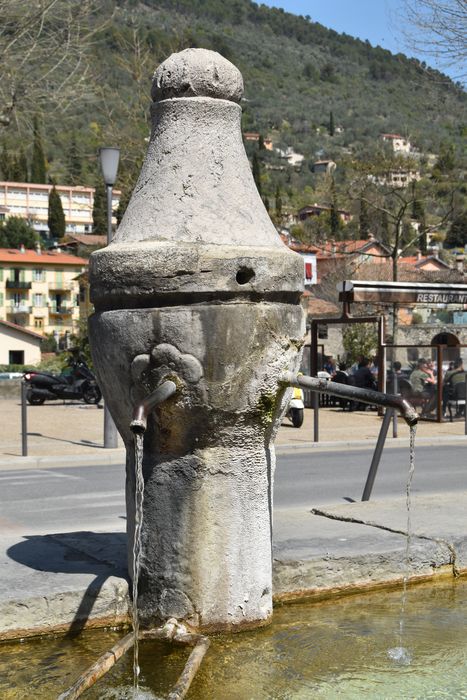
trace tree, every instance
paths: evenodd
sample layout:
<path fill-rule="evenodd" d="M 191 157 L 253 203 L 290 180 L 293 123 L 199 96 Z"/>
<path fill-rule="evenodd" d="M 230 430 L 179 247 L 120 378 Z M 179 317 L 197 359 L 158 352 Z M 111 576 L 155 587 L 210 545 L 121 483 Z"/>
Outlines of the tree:
<path fill-rule="evenodd" d="M 88 99 L 91 95 L 90 84 L 91 61 L 89 56 L 96 35 L 106 23 L 98 19 L 99 10 L 105 5 L 101 0 L 94 2 L 90 0 L 37 0 L 30 2 L 23 0 L 0 0 L 0 60 L 2 68 L 2 78 L 0 82 L 0 127 L 6 128 L 14 123 L 15 128 L 30 127 L 30 116 L 38 108 L 49 113 L 57 110 L 64 114 L 71 104 Z"/>
<path fill-rule="evenodd" d="M 359 206 L 360 204 L 359 213 L 359 234 L 360 238 L 365 240 L 369 238 L 370 229 L 370 225 L 368 211 L 368 205 L 364 200 L 360 199 Z"/>
<path fill-rule="evenodd" d="M 465 63 L 467 56 L 467 5 L 466 0 L 405 0 L 404 7 L 405 21 L 403 25 L 407 27 L 404 33 L 407 45 L 417 53 L 434 56 L 439 62 L 441 66 L 450 67 L 458 66 L 460 70 L 459 78 L 466 76 Z"/>
<path fill-rule="evenodd" d="M 98 183 L 95 188 L 93 207 L 92 215 L 93 221 L 93 233 L 100 235 L 107 235 L 107 210 L 105 184 L 101 183 Z"/>
<path fill-rule="evenodd" d="M 281 193 L 279 185 L 277 185 L 275 195 L 275 213 L 278 220 L 280 220 L 282 216 L 282 200 Z"/>
<path fill-rule="evenodd" d="M 75 133 L 73 133 L 66 156 L 67 162 L 67 176 L 69 184 L 74 185 L 79 184 L 82 171 L 82 164 L 80 155 L 78 150 Z"/>
<path fill-rule="evenodd" d="M 12 216 L 7 219 L 6 222 L 0 222 L 0 247 L 4 247 L 18 248 L 23 245 L 27 248 L 34 248 L 35 243 L 38 241 L 38 236 L 34 229 L 29 225 L 27 221 L 19 217 Z"/>
<path fill-rule="evenodd" d="M 65 217 L 61 200 L 59 195 L 54 184 L 49 194 L 48 207 L 48 226 L 50 234 L 54 239 L 61 239 L 65 234 L 65 230 L 66 226 L 65 221 Z"/>
<path fill-rule="evenodd" d="M 261 174 L 261 169 L 260 162 L 258 156 L 256 152 L 254 152 L 252 160 L 252 171 L 254 180 L 257 188 L 260 195 L 262 195 Z"/>
<path fill-rule="evenodd" d="M 46 184 L 46 164 L 38 118 L 35 115 L 34 119 L 33 134 L 33 149 L 31 165 L 31 183 Z"/>
<path fill-rule="evenodd" d="M 331 137 L 334 136 L 335 131 L 334 120 L 333 112 L 331 111 L 330 110 L 329 121 L 328 132 Z"/>
<path fill-rule="evenodd" d="M 445 244 L 446 248 L 463 247 L 467 245 L 467 209 L 454 217 L 445 240 Z"/>
<path fill-rule="evenodd" d="M 347 355 L 347 361 L 352 363 L 356 361 L 362 356 L 369 358 L 376 354 L 378 346 L 378 337 L 376 325 L 369 323 L 354 323 L 344 326 L 342 337 L 343 345 Z"/>

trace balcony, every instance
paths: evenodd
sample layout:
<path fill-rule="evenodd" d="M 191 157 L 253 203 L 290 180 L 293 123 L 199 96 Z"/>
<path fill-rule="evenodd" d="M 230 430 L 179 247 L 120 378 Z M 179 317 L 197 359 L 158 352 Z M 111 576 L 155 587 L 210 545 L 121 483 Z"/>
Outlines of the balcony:
<path fill-rule="evenodd" d="M 9 279 L 7 280 L 6 281 L 6 288 L 9 289 L 22 290 L 26 290 L 31 289 L 31 282 L 22 281 L 18 280 L 13 280 Z"/>
<path fill-rule="evenodd" d="M 7 307 L 7 314 L 27 314 L 31 313 L 31 307 L 26 303 L 17 303 L 11 302 Z"/>
<path fill-rule="evenodd" d="M 59 315 L 57 316 L 69 315 L 73 313 L 73 305 L 68 302 L 62 302 L 59 306 L 55 303 L 51 303 L 49 309 L 49 313 L 52 315 Z"/>
<path fill-rule="evenodd" d="M 55 281 L 51 283 L 49 283 L 49 290 L 54 292 L 65 293 L 69 293 L 72 289 L 72 284 L 69 282 L 63 282 L 65 281 L 59 282 Z"/>

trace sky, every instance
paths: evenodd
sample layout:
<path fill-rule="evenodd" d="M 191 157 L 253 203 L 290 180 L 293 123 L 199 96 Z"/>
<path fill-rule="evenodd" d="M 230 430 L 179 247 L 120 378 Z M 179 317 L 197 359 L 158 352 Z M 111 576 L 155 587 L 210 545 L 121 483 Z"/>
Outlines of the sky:
<path fill-rule="evenodd" d="M 398 13 L 402 12 L 403 0 L 256 0 L 272 7 L 280 7 L 291 13 L 304 16 L 309 15 L 313 21 L 317 22 L 340 33 L 344 32 L 350 35 L 364 40 L 368 39 L 373 46 L 379 45 L 395 53 L 401 52 L 409 56 L 416 55 L 405 46 L 398 30 Z M 426 56 L 417 56 L 428 64 L 436 67 L 434 60 Z"/>

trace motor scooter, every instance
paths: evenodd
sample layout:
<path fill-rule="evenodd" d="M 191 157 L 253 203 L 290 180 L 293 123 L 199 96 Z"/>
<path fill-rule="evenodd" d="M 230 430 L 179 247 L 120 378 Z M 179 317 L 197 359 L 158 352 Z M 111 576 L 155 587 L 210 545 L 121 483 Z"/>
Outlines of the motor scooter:
<path fill-rule="evenodd" d="M 287 410 L 286 417 L 290 419 L 294 427 L 299 428 L 302 426 L 304 418 L 304 395 L 302 389 L 298 387 L 295 387 Z"/>
<path fill-rule="evenodd" d="M 83 400 L 88 404 L 98 404 L 103 397 L 92 372 L 83 360 L 72 362 L 70 369 L 57 376 L 51 373 L 30 371 L 24 374 L 23 378 L 28 386 L 26 398 L 31 405 L 41 405 L 47 400 L 61 400 L 68 399 Z"/>

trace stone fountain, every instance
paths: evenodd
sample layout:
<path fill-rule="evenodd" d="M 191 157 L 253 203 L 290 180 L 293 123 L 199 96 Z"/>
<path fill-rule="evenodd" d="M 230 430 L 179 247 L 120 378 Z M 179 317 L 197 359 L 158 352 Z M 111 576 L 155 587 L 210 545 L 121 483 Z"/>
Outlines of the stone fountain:
<path fill-rule="evenodd" d="M 135 465 L 130 424 L 134 408 L 169 378 L 177 385 L 176 393 L 150 413 L 144 438 L 144 511 L 138 605 L 141 619 L 151 627 L 174 617 L 199 630 L 233 629 L 267 623 L 272 613 L 272 565 L 271 556 L 272 492 L 275 461 L 273 440 L 289 397 L 280 377 L 298 368 L 305 321 L 300 303 L 303 280 L 303 260 L 283 245 L 257 192 L 242 142 L 241 119 L 242 76 L 235 66 L 214 51 L 188 49 L 170 57 L 156 70 L 152 90 L 152 133 L 144 165 L 124 217 L 111 245 L 92 254 L 90 265 L 91 296 L 96 310 L 89 322 L 93 359 L 103 393 L 127 449 L 126 481 L 130 572 L 135 524 Z"/>

